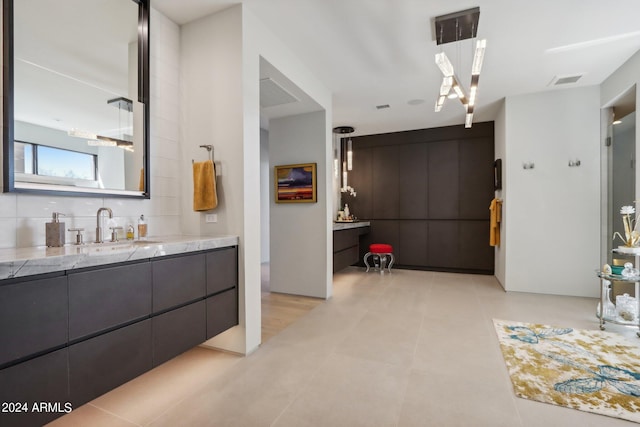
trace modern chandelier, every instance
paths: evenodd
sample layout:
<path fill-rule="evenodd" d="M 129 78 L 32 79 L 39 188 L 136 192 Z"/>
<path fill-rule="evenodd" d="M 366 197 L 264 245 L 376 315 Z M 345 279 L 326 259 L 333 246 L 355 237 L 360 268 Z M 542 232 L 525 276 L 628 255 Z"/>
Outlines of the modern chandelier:
<path fill-rule="evenodd" d="M 447 97 L 458 97 L 466 111 L 465 122 L 465 127 L 469 129 L 472 125 L 474 108 L 476 103 L 478 85 L 480 73 L 482 67 L 486 45 L 486 39 L 476 40 L 473 58 L 470 87 L 468 94 L 462 86 L 452 63 L 443 50 L 435 55 L 435 62 L 442 73 L 443 77 L 435 107 L 436 112 L 440 112 Z M 476 37 L 480 11 L 478 7 L 441 16 L 435 18 L 435 34 L 437 45 L 456 42 Z"/>

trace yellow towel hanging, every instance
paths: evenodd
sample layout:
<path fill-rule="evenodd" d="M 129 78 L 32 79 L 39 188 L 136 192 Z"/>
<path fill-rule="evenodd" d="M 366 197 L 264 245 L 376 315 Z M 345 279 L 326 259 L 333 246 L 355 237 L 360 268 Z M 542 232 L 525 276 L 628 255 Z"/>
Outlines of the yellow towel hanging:
<path fill-rule="evenodd" d="M 204 211 L 216 208 L 218 203 L 216 188 L 215 173 L 215 167 L 212 160 L 208 160 L 203 162 L 193 162 L 193 172 L 194 190 L 193 207 L 194 211 Z"/>
<path fill-rule="evenodd" d="M 495 198 L 491 201 L 490 208 L 490 246 L 500 246 L 500 224 L 502 220 L 501 218 L 502 212 L 502 200 Z"/>

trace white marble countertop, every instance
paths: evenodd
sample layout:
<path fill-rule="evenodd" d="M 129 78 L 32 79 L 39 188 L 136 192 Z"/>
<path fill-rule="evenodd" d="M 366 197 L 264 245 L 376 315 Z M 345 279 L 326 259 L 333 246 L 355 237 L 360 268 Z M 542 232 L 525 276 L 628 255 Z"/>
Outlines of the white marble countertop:
<path fill-rule="evenodd" d="M 23 248 L 0 249 L 0 280 L 10 278 L 62 271 L 156 257 L 232 246 L 238 245 L 238 236 L 229 236 L 225 235 L 206 237 L 184 236 L 150 237 L 144 241 L 122 241 L 115 243 L 108 242 L 101 244 L 67 245 L 57 248 L 51 248 L 43 246 Z"/>
<path fill-rule="evenodd" d="M 334 222 L 333 227 L 333 231 L 338 231 L 351 229 L 355 228 L 371 226 L 369 221 L 357 221 L 355 222 Z"/>

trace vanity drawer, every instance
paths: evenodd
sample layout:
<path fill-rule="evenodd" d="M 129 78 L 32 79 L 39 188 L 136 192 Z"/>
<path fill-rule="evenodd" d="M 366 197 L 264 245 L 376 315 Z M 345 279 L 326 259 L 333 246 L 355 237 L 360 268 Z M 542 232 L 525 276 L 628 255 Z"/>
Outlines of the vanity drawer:
<path fill-rule="evenodd" d="M 153 312 L 156 313 L 182 305 L 195 300 L 204 298 L 206 285 L 205 254 L 198 254 L 169 258 L 152 262 L 153 282 Z"/>
<path fill-rule="evenodd" d="M 13 427 L 42 426 L 72 409 L 69 403 L 68 370 L 68 351 L 66 347 L 62 349 L 5 369 L 0 370 L 0 402 L 27 404 L 28 412 L 0 412 L 0 424 L 4 427 Z M 55 411 L 32 411 L 34 405 L 42 402 L 49 403 L 56 405 Z"/>
<path fill-rule="evenodd" d="M 69 279 L 69 338 L 72 341 L 150 316 L 151 311 L 152 286 L 151 281 L 151 268 L 148 262 L 140 263 L 70 274 Z"/>
<path fill-rule="evenodd" d="M 0 366 L 4 365 L 27 356 L 65 345 L 68 337 L 68 317 L 67 280 L 66 276 L 26 281 L 0 286 Z"/>
<path fill-rule="evenodd" d="M 204 342 L 206 339 L 205 300 L 201 301 L 155 316 L 152 320 L 153 354 L 153 365 L 157 366 L 190 349 Z"/>
<path fill-rule="evenodd" d="M 209 339 L 225 331 L 238 324 L 238 292 L 236 288 L 224 292 L 206 299 L 206 338 Z"/>
<path fill-rule="evenodd" d="M 151 324 L 152 320 L 148 319 L 76 344 L 69 347 L 69 378 L 71 402 L 75 408 L 152 369 Z"/>
<path fill-rule="evenodd" d="M 206 254 L 206 275 L 207 285 L 206 294 L 209 295 L 223 291 L 237 286 L 238 278 L 237 253 L 237 247 L 230 248 L 213 251 Z"/>

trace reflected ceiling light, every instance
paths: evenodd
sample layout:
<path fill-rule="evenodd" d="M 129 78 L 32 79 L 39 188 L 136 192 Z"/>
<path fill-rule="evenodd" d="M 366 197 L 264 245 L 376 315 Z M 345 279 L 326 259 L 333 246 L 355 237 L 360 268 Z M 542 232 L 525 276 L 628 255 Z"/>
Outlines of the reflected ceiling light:
<path fill-rule="evenodd" d="M 97 135 L 94 133 L 74 128 L 73 128 L 67 132 L 69 136 L 81 138 L 94 140 L 97 139 Z"/>
<path fill-rule="evenodd" d="M 84 130 L 73 128 L 66 133 L 70 136 L 86 139 L 89 146 L 115 146 L 133 152 L 133 137 L 125 132 L 125 128 L 122 127 L 122 113 L 127 114 L 127 125 L 126 129 L 131 129 L 130 120 L 133 113 L 133 102 L 127 98 L 119 97 L 107 101 L 108 104 L 117 108 L 118 110 L 119 133 L 117 138 L 100 135 Z"/>
<path fill-rule="evenodd" d="M 622 122 L 622 120 L 616 120 L 611 123 L 614 125 L 621 124 Z"/>
<path fill-rule="evenodd" d="M 435 111 L 440 112 L 447 97 L 459 99 L 465 109 L 465 127 L 469 128 L 472 124 L 474 107 L 476 103 L 479 78 L 483 63 L 486 46 L 486 39 L 476 40 L 471 71 L 471 81 L 468 98 L 457 77 L 454 67 L 444 51 L 435 54 L 435 62 L 445 79 L 450 79 L 450 85 L 445 85 L 444 79 L 441 85 L 439 95 L 435 105 Z M 453 42 L 457 42 L 476 37 L 480 11 L 478 7 L 446 15 L 435 17 L 435 27 L 436 41 L 438 45 Z"/>

